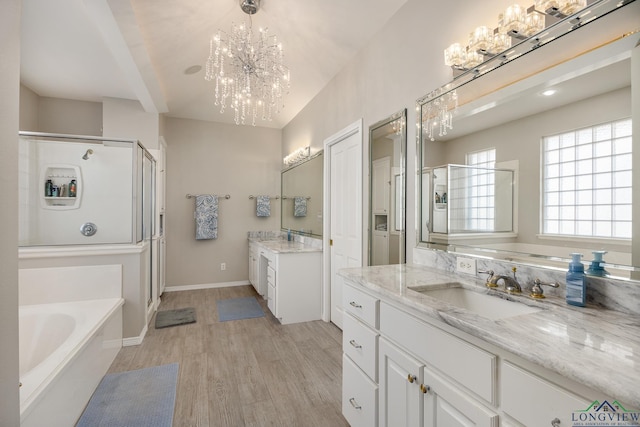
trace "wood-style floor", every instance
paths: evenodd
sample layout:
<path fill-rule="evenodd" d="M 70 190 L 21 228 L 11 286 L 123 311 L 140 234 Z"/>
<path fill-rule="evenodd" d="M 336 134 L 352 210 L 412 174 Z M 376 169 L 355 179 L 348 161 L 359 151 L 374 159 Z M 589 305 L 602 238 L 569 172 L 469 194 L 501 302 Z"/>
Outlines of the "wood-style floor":
<path fill-rule="evenodd" d="M 342 333 L 335 325 L 319 321 L 288 325 L 282 325 L 271 315 L 264 300 L 258 296 L 266 317 L 252 319 L 218 322 L 216 300 L 257 295 L 251 286 L 164 293 L 159 310 L 195 307 L 197 323 L 160 329 L 154 329 L 155 318 L 150 323 L 148 333 L 141 345 L 122 348 L 110 369 L 110 373 L 132 370 L 172 363 L 180 364 L 173 427 L 221 426 L 349 426 L 341 414 Z"/>

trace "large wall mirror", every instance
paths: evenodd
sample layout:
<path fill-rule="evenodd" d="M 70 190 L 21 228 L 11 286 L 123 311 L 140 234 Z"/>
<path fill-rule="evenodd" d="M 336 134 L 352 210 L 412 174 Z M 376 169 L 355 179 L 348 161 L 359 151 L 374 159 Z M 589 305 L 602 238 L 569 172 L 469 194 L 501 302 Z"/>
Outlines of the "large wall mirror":
<path fill-rule="evenodd" d="M 370 126 L 369 133 L 369 168 L 370 172 L 369 235 L 369 265 L 401 264 L 405 262 L 405 210 L 406 150 L 406 109 Z"/>
<path fill-rule="evenodd" d="M 323 233 L 323 220 L 322 216 L 323 200 L 323 151 L 319 151 L 306 160 L 282 171 L 281 178 L 282 194 L 281 201 L 281 224 L 282 230 L 290 230 L 300 234 L 321 237 Z"/>
<path fill-rule="evenodd" d="M 631 170 L 640 160 L 640 147 L 638 143 L 640 95 L 640 33 L 626 34 L 618 37 L 581 50 L 583 54 L 553 64 L 544 64 L 545 52 L 571 47 L 571 37 L 559 39 L 500 67 L 500 79 L 491 76 L 492 72 L 443 91 L 438 97 L 426 97 L 418 101 L 418 148 L 420 155 L 418 216 L 420 223 L 418 233 L 420 246 L 544 266 L 566 267 L 571 252 L 583 253 L 585 263 L 602 256 L 606 275 L 624 278 L 637 278 L 640 265 L 640 174 Z M 454 91 L 459 105 L 453 112 L 452 128 L 442 132 L 434 114 Z M 630 4 L 614 12 L 619 16 L 638 14 L 638 5 Z M 590 32 L 589 24 L 570 36 L 584 39 Z M 516 75 L 528 75 L 503 83 L 511 71 Z M 610 19 L 608 30 L 616 23 Z"/>

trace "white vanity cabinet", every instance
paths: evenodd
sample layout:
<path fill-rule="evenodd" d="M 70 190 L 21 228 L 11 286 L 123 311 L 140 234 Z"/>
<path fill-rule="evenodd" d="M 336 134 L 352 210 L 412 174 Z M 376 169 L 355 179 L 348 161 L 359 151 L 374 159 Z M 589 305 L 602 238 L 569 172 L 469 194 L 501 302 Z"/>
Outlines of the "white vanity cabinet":
<path fill-rule="evenodd" d="M 380 305 L 380 339 L 380 412 L 381 425 L 387 426 L 450 427 L 463 426 L 498 427 L 498 415 L 490 406 L 495 401 L 497 356 L 486 351 L 382 301 Z M 410 351 L 405 352 L 400 346 Z M 402 414 L 398 408 L 406 412 Z"/>
<path fill-rule="evenodd" d="M 275 241 L 255 242 L 251 241 L 249 247 L 249 274 L 250 280 L 257 292 L 267 299 L 267 307 L 282 324 L 303 322 L 321 319 L 321 300 L 322 254 L 321 250 L 306 250 L 301 244 L 284 241 Z"/>

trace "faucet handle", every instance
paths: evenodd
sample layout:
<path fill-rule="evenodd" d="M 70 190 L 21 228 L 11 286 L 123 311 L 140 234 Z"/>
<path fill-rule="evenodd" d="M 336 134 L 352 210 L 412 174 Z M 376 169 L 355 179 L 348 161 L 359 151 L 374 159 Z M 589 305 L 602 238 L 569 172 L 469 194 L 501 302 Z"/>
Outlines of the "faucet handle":
<path fill-rule="evenodd" d="M 531 290 L 530 296 L 533 298 L 540 299 L 545 298 L 542 287 L 541 288 L 542 285 L 549 286 L 555 288 L 557 288 L 561 285 L 557 282 L 553 282 L 547 283 L 542 282 L 538 277 L 534 281 L 533 286 Z"/>
<path fill-rule="evenodd" d="M 478 273 L 486 274 L 488 275 L 486 279 L 486 286 L 489 287 L 497 287 L 497 284 L 493 283 L 492 280 L 494 276 L 494 271 L 492 270 L 478 270 Z"/>

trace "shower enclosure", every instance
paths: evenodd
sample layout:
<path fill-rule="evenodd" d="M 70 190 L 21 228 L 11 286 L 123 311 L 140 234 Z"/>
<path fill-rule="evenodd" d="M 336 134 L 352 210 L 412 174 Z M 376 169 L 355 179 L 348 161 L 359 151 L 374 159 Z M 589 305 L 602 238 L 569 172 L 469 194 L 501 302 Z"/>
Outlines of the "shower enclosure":
<path fill-rule="evenodd" d="M 19 147 L 19 268 L 73 267 L 92 265 L 122 265 L 123 295 L 126 301 L 123 311 L 123 337 L 132 344 L 138 344 L 159 302 L 158 276 L 159 254 L 155 228 L 156 184 L 156 163 L 151 153 L 136 140 L 27 132 L 20 132 Z"/>
<path fill-rule="evenodd" d="M 139 243 L 152 238 L 154 230 L 155 159 L 138 141 L 109 139 L 94 137 L 21 132 L 19 154 L 19 243 L 21 247 L 73 245 L 126 244 Z"/>

